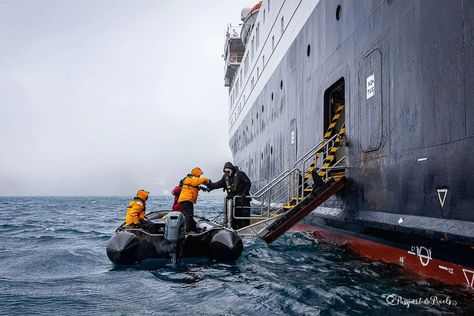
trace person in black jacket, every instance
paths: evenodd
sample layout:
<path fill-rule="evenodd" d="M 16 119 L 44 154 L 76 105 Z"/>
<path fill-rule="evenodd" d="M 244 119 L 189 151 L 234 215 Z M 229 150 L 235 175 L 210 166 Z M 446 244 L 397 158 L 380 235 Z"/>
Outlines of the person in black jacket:
<path fill-rule="evenodd" d="M 251 182 L 247 175 L 236 166 L 229 162 L 226 162 L 223 169 L 223 177 L 218 181 L 214 183 L 210 181 L 207 185 L 208 189 L 211 190 L 222 188 L 227 192 L 227 199 L 232 199 L 236 196 L 240 196 L 242 197 L 250 195 Z M 248 217 L 250 216 L 250 198 L 241 198 L 237 197 L 235 201 L 235 216 Z M 241 228 L 250 224 L 250 219 L 232 219 L 232 226 L 235 230 Z"/>

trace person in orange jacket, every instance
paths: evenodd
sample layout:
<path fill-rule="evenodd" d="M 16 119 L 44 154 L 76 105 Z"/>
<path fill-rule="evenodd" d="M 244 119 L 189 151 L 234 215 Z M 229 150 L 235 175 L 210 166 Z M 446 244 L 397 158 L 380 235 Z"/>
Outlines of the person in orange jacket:
<path fill-rule="evenodd" d="M 199 193 L 200 185 L 209 183 L 209 179 L 201 176 L 204 172 L 198 167 L 192 169 L 191 174 L 188 174 L 188 176 L 182 180 L 182 189 L 178 201 L 182 207 L 182 212 L 185 216 L 186 232 L 192 231 L 196 231 L 196 224 L 193 218 L 194 214 L 194 205 L 197 201 Z"/>
<path fill-rule="evenodd" d="M 144 190 L 139 190 L 133 200 L 129 204 L 126 214 L 125 223 L 128 226 L 135 225 L 139 226 L 142 224 L 146 223 L 145 216 L 146 206 L 146 202 L 150 193 Z"/>

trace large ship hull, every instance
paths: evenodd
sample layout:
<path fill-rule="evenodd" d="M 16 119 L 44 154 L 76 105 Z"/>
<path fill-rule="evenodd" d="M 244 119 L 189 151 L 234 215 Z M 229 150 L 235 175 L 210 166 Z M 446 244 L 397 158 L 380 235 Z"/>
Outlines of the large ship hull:
<path fill-rule="evenodd" d="M 374 0 L 370 1 L 320 1 L 253 103 L 231 135 L 230 144 L 236 163 L 253 179 L 254 189 L 258 189 L 293 164 L 301 156 L 321 140 L 330 121 L 332 98 L 339 98 L 345 105 L 346 143 L 345 152 L 347 185 L 343 192 L 332 198 L 321 208 L 316 209 L 305 221 L 320 238 L 333 242 L 350 244 L 354 250 L 372 258 L 401 264 L 424 275 L 450 283 L 474 287 L 474 75 L 474 1 L 390 1 Z"/>

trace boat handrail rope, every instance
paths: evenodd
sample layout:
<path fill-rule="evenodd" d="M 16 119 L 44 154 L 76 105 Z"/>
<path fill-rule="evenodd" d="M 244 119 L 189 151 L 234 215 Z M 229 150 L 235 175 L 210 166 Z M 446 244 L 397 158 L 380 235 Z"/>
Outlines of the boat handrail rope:
<path fill-rule="evenodd" d="M 162 236 L 165 234 L 154 234 L 147 232 L 142 229 L 136 228 L 126 228 L 123 230 L 128 231 L 138 231 L 144 234 L 151 236 Z"/>

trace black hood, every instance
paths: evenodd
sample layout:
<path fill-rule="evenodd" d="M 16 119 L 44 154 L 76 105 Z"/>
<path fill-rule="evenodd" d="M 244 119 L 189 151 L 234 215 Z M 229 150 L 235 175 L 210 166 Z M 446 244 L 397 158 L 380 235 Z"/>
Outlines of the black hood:
<path fill-rule="evenodd" d="M 224 169 L 230 169 L 234 172 L 236 171 L 236 167 L 230 162 L 226 162 L 223 168 Z"/>

